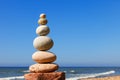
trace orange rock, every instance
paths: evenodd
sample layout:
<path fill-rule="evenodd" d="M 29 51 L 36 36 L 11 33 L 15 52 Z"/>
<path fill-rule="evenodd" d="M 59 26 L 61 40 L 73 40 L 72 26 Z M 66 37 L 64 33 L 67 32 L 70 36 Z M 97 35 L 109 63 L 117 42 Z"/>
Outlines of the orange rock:
<path fill-rule="evenodd" d="M 63 72 L 54 72 L 50 73 L 29 73 L 24 75 L 25 79 L 26 80 L 65 80 L 65 73 Z"/>

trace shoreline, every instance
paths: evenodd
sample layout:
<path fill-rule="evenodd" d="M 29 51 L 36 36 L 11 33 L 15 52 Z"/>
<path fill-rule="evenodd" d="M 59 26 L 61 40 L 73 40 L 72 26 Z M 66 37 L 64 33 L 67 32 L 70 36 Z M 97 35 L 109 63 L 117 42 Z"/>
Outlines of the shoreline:
<path fill-rule="evenodd" d="M 68 79 L 69 80 L 120 80 L 120 75 L 116 75 L 114 76 L 108 76 L 104 77 L 92 78 L 94 77 L 88 78 L 76 79 Z M 18 80 L 16 79 L 20 80 L 24 80 L 24 76 L 19 76 L 15 77 L 10 77 L 6 78 L 8 77 L 4 78 L 0 78 L 0 80 L 4 79 L 9 80 Z M 66 79 L 66 80 L 67 80 L 67 79 Z"/>
<path fill-rule="evenodd" d="M 118 76 L 110 76 L 97 78 L 90 78 L 78 79 L 81 80 L 120 80 L 120 75 L 116 75 Z"/>

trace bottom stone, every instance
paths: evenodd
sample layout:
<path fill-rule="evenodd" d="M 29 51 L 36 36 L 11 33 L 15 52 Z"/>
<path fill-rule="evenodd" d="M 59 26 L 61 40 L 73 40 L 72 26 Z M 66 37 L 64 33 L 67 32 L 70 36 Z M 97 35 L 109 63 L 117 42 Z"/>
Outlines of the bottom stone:
<path fill-rule="evenodd" d="M 63 72 L 52 72 L 50 73 L 29 73 L 24 75 L 25 80 L 65 80 L 65 73 Z"/>

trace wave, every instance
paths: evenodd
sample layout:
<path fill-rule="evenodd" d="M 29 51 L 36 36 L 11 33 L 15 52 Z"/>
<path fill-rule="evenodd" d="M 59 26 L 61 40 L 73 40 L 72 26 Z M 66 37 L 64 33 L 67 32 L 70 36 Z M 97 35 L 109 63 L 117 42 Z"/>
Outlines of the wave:
<path fill-rule="evenodd" d="M 24 72 L 31 72 L 28 70 L 23 70 L 25 71 L 21 71 Z"/>
<path fill-rule="evenodd" d="M 68 72 L 66 71 L 62 71 L 66 73 Z"/>
<path fill-rule="evenodd" d="M 67 80 L 78 80 L 84 78 L 91 78 L 96 77 L 109 75 L 115 73 L 115 71 L 113 70 L 111 71 L 105 72 L 92 74 L 76 74 L 75 77 L 71 77 L 66 79 Z M 72 74 L 71 76 L 73 76 Z"/>
<path fill-rule="evenodd" d="M 0 80 L 24 80 L 24 76 L 15 76 L 17 77 L 12 77 L 0 78 Z"/>
<path fill-rule="evenodd" d="M 90 74 L 66 74 L 71 76 L 72 77 L 65 79 L 68 80 L 78 80 L 84 78 L 89 78 L 96 77 L 109 75 L 115 73 L 115 71 L 114 70 L 105 72 L 100 73 Z M 17 77 L 12 77 L 0 78 L 0 80 L 24 80 L 24 76 L 15 76 Z"/>
<path fill-rule="evenodd" d="M 69 72 L 74 73 L 75 73 L 75 70 L 72 70 Z"/>

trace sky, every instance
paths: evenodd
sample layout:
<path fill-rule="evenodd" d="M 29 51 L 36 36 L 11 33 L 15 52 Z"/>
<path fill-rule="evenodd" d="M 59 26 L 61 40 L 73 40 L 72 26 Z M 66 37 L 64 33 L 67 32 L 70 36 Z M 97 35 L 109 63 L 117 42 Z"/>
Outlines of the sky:
<path fill-rule="evenodd" d="M 120 66 L 120 1 L 118 0 L 0 0 L 0 66 L 27 66 L 37 63 L 32 60 L 32 54 L 36 51 L 37 51 L 33 46 L 33 40 L 38 36 L 35 32 L 37 27 L 38 27 L 38 23 L 37 22 L 41 13 L 45 13 L 47 15 L 48 25 L 51 31 L 48 36 L 52 38 L 54 42 L 54 46 L 49 50 L 57 55 L 57 60 L 54 62 L 62 66 Z"/>

